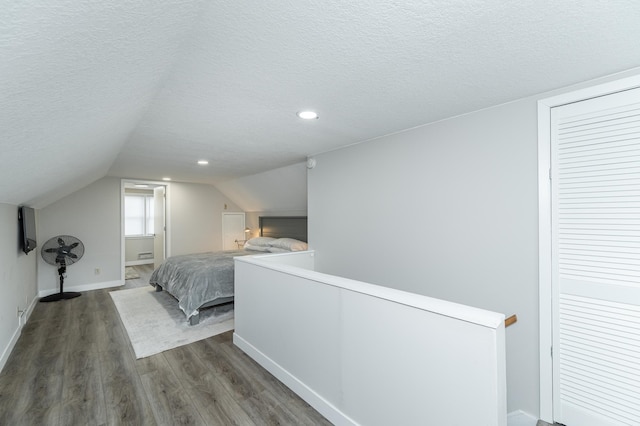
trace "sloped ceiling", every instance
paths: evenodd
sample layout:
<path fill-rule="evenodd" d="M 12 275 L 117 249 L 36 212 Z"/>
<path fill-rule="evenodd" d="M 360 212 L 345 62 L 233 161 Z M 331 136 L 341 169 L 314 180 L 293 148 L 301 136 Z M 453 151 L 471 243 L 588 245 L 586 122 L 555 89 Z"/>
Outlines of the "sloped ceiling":
<path fill-rule="evenodd" d="M 252 212 L 287 212 L 299 214 L 305 214 L 307 210 L 307 173 L 306 162 L 291 165 L 248 176 L 238 178 L 219 183 L 215 186 L 224 194 L 235 201 L 243 211 Z"/>
<path fill-rule="evenodd" d="M 26 0 L 4 2 L 0 10 L 0 202 L 43 206 L 106 175 L 157 180 L 167 176 L 179 181 L 218 184 L 304 161 L 307 156 L 459 114 L 640 66 L 640 2 L 632 0 L 565 2 L 465 0 L 343 1 L 298 1 L 294 2 L 175 0 L 109 2 L 94 0 Z M 319 120 L 302 121 L 294 114 L 309 107 L 320 114 Z M 196 166 L 197 159 L 210 160 L 207 167 Z"/>

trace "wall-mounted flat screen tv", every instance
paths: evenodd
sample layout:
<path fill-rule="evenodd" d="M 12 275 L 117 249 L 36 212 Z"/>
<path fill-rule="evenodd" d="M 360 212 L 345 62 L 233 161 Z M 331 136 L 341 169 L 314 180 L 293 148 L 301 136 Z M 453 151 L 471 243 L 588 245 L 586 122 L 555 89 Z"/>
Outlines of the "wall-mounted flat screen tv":
<path fill-rule="evenodd" d="M 19 220 L 21 236 L 21 240 L 22 250 L 26 253 L 28 253 L 36 248 L 37 244 L 36 239 L 36 230 L 35 211 L 32 207 L 22 206 L 19 209 Z"/>

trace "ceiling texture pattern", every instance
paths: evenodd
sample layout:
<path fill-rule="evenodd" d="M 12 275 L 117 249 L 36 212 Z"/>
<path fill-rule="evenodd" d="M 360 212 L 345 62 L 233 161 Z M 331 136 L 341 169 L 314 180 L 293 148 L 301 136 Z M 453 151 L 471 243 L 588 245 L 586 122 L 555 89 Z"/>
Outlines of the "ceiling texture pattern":
<path fill-rule="evenodd" d="M 585 1 L 423 0 L 383 1 L 264 1 L 146 0 L 111 2 L 93 0 L 0 0 L 0 132 L 1 158 L 0 202 L 43 206 L 104 176 L 159 180 L 166 175 L 177 181 L 217 184 L 304 161 L 305 157 L 453 116 L 640 66 L 640 2 L 635 0 Z M 310 121 L 299 120 L 295 113 L 303 109 L 315 109 L 321 118 Z M 197 159 L 209 159 L 208 167 L 196 166 Z"/>

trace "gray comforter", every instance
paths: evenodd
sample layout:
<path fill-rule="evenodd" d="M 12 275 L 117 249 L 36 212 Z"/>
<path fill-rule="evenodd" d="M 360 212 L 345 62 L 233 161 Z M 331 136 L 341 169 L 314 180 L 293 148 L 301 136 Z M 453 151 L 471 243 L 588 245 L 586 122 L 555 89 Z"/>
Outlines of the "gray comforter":
<path fill-rule="evenodd" d="M 198 313 L 198 308 L 219 298 L 230 297 L 234 295 L 234 257 L 260 253 L 246 250 L 232 250 L 234 251 L 213 252 L 176 256 L 167 259 L 151 275 L 150 284 L 154 285 L 158 284 L 177 299 L 180 307 L 188 319 Z"/>

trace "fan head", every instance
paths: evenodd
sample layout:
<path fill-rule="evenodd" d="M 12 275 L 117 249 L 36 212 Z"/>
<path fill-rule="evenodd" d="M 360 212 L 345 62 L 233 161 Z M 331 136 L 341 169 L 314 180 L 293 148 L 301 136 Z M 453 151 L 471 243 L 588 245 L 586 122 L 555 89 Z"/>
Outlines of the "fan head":
<path fill-rule="evenodd" d="M 67 235 L 62 235 L 49 239 L 42 247 L 41 252 L 43 259 L 48 263 L 54 265 L 68 266 L 80 260 L 84 253 L 84 245 L 78 238 Z"/>

